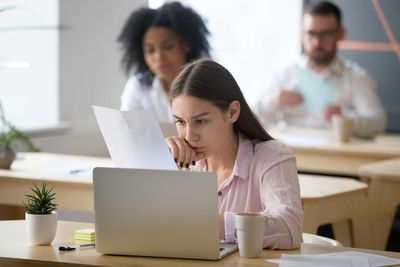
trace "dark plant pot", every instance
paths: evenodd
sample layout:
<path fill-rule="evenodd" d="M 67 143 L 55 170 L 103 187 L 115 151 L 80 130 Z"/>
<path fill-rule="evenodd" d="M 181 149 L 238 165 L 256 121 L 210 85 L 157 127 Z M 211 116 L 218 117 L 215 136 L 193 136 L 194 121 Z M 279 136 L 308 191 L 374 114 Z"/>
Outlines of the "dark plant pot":
<path fill-rule="evenodd" d="M 13 161 L 16 157 L 16 155 L 13 149 L 8 147 L 3 150 L 0 150 L 0 169 L 10 169 L 10 167 Z"/>

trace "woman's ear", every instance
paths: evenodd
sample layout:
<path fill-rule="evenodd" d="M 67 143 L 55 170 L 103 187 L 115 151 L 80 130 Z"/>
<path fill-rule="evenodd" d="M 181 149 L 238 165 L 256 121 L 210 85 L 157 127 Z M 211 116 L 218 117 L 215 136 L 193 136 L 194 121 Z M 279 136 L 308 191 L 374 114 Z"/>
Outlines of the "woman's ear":
<path fill-rule="evenodd" d="M 240 105 L 239 101 L 235 100 L 230 103 L 228 110 L 228 121 L 232 123 L 235 123 L 237 121 L 240 114 Z"/>

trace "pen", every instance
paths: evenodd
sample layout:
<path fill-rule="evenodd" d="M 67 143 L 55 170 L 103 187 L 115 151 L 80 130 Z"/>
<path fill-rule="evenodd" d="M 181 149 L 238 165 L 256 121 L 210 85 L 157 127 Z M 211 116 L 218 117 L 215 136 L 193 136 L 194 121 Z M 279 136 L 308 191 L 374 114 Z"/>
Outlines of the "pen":
<path fill-rule="evenodd" d="M 89 168 L 82 168 L 80 169 L 73 169 L 69 171 L 69 174 L 74 175 L 72 174 L 76 174 L 90 170 Z"/>
<path fill-rule="evenodd" d="M 76 249 L 76 248 L 89 247 L 95 247 L 95 243 L 89 243 L 85 244 L 81 244 L 77 246 L 61 246 L 59 247 L 59 251 L 72 251 Z"/>
<path fill-rule="evenodd" d="M 80 247 L 95 247 L 95 243 L 88 243 L 86 244 L 82 244 L 78 246 Z"/>

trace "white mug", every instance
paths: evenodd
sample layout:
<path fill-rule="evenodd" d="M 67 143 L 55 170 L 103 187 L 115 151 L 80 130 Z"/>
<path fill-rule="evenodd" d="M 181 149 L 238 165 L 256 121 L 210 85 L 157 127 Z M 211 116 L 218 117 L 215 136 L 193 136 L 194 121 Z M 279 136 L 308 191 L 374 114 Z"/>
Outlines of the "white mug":
<path fill-rule="evenodd" d="M 261 252 L 263 248 L 263 242 L 264 234 L 265 230 L 270 224 L 275 222 L 274 218 L 269 218 L 261 213 L 253 213 L 247 212 L 245 213 L 236 213 L 235 218 L 235 225 L 238 242 L 239 250 L 240 257 L 251 258 L 258 258 L 261 256 Z"/>

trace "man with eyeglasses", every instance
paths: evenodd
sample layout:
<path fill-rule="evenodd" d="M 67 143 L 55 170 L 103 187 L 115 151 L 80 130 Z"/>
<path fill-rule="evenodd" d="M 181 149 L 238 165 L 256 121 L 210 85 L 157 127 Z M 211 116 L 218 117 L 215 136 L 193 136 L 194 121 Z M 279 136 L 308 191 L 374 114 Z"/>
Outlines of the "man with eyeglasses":
<path fill-rule="evenodd" d="M 337 48 L 338 42 L 345 37 L 345 30 L 341 22 L 341 12 L 337 6 L 329 2 L 319 2 L 306 8 L 303 18 L 303 27 L 302 38 L 304 54 L 295 65 L 289 67 L 277 81 L 272 93 L 270 91 L 262 96 L 257 104 L 256 111 L 264 124 L 282 123 L 293 126 L 316 127 L 330 127 L 330 122 L 333 115 L 337 114 L 353 118 L 353 129 L 354 134 L 360 137 L 371 137 L 385 129 L 386 116 L 377 92 L 376 84 L 362 68 L 354 63 L 337 57 Z M 309 105 L 322 105 L 319 109 Z"/>

